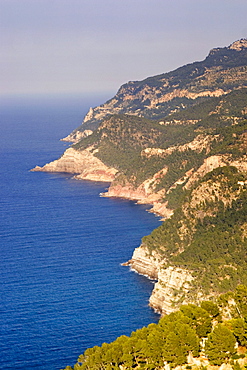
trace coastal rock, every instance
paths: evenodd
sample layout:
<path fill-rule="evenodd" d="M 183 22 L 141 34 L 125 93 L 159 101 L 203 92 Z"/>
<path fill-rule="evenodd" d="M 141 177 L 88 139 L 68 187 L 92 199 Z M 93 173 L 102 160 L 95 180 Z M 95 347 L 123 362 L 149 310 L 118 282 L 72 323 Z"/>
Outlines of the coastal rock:
<path fill-rule="evenodd" d="M 153 177 L 146 180 L 140 185 L 137 187 L 130 183 L 120 184 L 117 180 L 113 181 L 110 186 L 106 193 L 102 194 L 102 196 L 109 197 L 116 197 L 134 200 L 136 200 L 138 204 L 149 204 L 153 206 L 149 211 L 168 219 L 173 213 L 172 209 L 167 208 L 167 202 L 163 202 L 162 200 L 165 194 L 165 190 L 163 189 L 157 192 L 155 190 L 156 185 L 160 180 L 167 172 L 167 167 L 166 167 L 156 173 Z"/>
<path fill-rule="evenodd" d="M 127 184 L 123 185 L 119 184 L 111 185 L 106 193 L 102 194 L 103 196 L 108 197 L 117 197 L 122 198 L 131 199 L 139 201 L 145 201 L 143 200 L 147 198 L 147 195 L 144 188 L 140 186 L 141 187 L 135 188 L 132 184 Z"/>
<path fill-rule="evenodd" d="M 185 304 L 191 302 L 191 300 L 185 298 L 191 288 L 190 283 L 193 279 L 191 272 L 184 269 L 173 267 L 169 267 L 164 269 L 159 267 L 158 272 L 158 281 L 155 285 L 151 296 L 149 302 L 150 306 L 154 309 L 159 312 L 163 315 L 168 314 L 174 311 L 178 308 L 181 301 Z"/>
<path fill-rule="evenodd" d="M 161 202 L 163 191 L 157 192 L 151 192 L 147 194 L 144 189 L 144 184 L 137 188 L 135 188 L 131 185 L 122 186 L 119 184 L 115 185 L 111 185 L 106 193 L 102 193 L 101 196 L 108 197 L 115 197 L 127 199 L 131 200 L 135 200 L 139 204 L 145 204 L 152 205 L 152 208 L 148 211 L 162 217 L 162 221 L 168 218 L 173 214 L 173 210 L 167 208 L 167 202 Z"/>
<path fill-rule="evenodd" d="M 143 245 L 135 249 L 131 260 L 130 260 L 126 263 L 124 265 L 130 266 L 133 270 L 152 279 L 157 279 L 158 277 L 158 273 L 160 262 L 160 258 L 158 254 L 154 250 L 150 255 L 150 251 Z"/>
<path fill-rule="evenodd" d="M 186 296 L 191 288 L 190 283 L 193 279 L 192 274 L 190 271 L 183 269 L 169 266 L 168 268 L 162 268 L 165 262 L 158 253 L 154 251 L 150 252 L 146 246 L 142 244 L 141 246 L 135 249 L 132 258 L 125 265 L 130 266 L 135 271 L 152 279 L 158 280 L 155 284 L 149 303 L 152 308 L 163 315 L 168 314 L 174 311 L 178 308 L 180 299 L 183 299 L 183 303 L 187 303 Z M 188 298 L 188 302 L 192 302 Z"/>
<path fill-rule="evenodd" d="M 89 148 L 83 151 L 78 151 L 72 148 L 68 148 L 64 153 L 62 157 L 41 167 L 37 165 L 32 171 L 54 172 L 78 174 L 74 178 L 80 179 L 84 179 L 88 180 L 97 181 L 112 182 L 117 172 L 117 169 L 108 167 L 101 161 L 97 158 L 90 152 Z"/>

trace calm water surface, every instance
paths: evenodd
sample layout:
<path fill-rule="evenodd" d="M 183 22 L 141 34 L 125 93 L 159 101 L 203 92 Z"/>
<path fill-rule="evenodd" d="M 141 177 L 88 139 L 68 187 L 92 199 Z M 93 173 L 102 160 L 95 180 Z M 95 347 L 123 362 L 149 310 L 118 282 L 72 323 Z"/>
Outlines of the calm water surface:
<path fill-rule="evenodd" d="M 78 357 L 86 348 L 112 341 L 118 336 L 124 334 L 129 335 L 131 331 L 158 320 L 158 316 L 148 307 L 148 299 L 153 286 L 152 282 L 119 265 L 130 258 L 135 247 L 139 245 L 142 237 L 159 225 L 159 219 L 146 211 L 147 207 L 133 204 L 134 202 L 117 199 L 100 198 L 99 193 L 105 191 L 107 184 L 73 180 L 70 175 L 29 172 L 36 165 L 42 165 L 60 156 L 68 145 L 58 140 L 78 126 L 90 106 L 94 106 L 106 100 L 107 96 L 95 97 L 75 97 L 2 99 L 0 109 L 0 125 L 1 129 L 0 146 L 0 256 L 1 260 L 0 279 L 1 329 L 0 342 L 1 349 L 0 369 L 22 369 L 56 370 L 75 363 Z"/>

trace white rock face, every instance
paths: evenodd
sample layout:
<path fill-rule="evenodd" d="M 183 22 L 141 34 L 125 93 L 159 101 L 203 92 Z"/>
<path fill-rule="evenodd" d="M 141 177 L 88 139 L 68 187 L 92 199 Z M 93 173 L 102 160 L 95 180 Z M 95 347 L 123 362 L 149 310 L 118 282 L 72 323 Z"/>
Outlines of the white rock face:
<path fill-rule="evenodd" d="M 81 179 L 85 179 L 95 181 L 99 181 L 112 182 L 117 172 L 116 168 L 109 168 L 101 161 L 92 154 L 89 149 L 82 151 L 78 151 L 72 148 L 68 148 L 64 153 L 62 157 L 42 167 L 37 166 L 31 171 L 57 172 L 63 172 L 68 173 L 77 174 L 76 178 Z"/>
<path fill-rule="evenodd" d="M 127 265 L 131 266 L 132 269 L 141 274 L 150 277 L 148 278 L 157 279 L 158 277 L 158 273 L 160 261 L 159 257 L 157 253 L 153 251 L 150 255 L 150 253 L 146 247 L 142 245 L 142 246 L 139 247 L 135 249 L 131 260 L 127 262 Z"/>
<path fill-rule="evenodd" d="M 183 304 L 185 304 L 190 300 L 186 300 L 186 293 L 188 293 L 191 288 L 190 283 L 193 279 L 191 272 L 184 269 L 172 267 L 171 266 L 165 269 L 160 268 L 158 271 L 158 281 L 155 286 L 149 301 L 150 306 L 162 314 L 168 314 L 172 312 L 178 308 L 179 304 L 179 300 L 183 297 Z"/>
<path fill-rule="evenodd" d="M 84 119 L 84 123 L 92 119 L 94 115 L 94 111 L 92 107 L 90 107 L 90 108 Z"/>
<path fill-rule="evenodd" d="M 203 150 L 205 149 L 209 151 L 211 142 L 215 139 L 215 136 L 209 135 L 203 135 L 201 134 L 196 136 L 196 138 L 192 141 L 183 145 L 172 146 L 166 149 L 156 148 L 147 148 L 142 151 L 142 155 L 146 156 L 148 158 L 152 156 L 165 157 L 172 154 L 175 150 L 182 152 L 186 151 L 186 150 L 190 149 L 199 153 Z"/>
<path fill-rule="evenodd" d="M 154 287 L 152 294 L 149 301 L 150 306 L 163 315 L 168 314 L 178 309 L 180 299 L 183 298 L 183 303 L 188 303 L 190 299 L 186 299 L 186 295 L 191 289 L 190 283 L 193 279 L 191 271 L 175 267 L 162 268 L 165 262 L 156 251 L 152 251 L 151 253 L 145 245 L 142 245 L 135 249 L 131 260 L 124 264 L 131 266 L 131 268 L 137 272 L 150 278 L 158 280 Z"/>

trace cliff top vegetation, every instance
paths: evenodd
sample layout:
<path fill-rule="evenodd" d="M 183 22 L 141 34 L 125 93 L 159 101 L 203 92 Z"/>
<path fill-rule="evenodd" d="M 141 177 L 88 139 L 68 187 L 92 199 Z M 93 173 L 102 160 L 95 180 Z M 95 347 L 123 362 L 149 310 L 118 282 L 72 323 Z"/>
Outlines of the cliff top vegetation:
<path fill-rule="evenodd" d="M 87 349 L 83 354 L 79 356 L 78 361 L 73 367 L 67 366 L 65 370 L 70 370 L 129 369 L 144 369 L 163 370 L 165 365 L 171 369 L 181 365 L 183 369 L 207 369 L 208 365 L 219 366 L 227 362 L 234 370 L 243 368 L 247 363 L 246 351 L 247 341 L 247 287 L 241 284 L 233 292 L 219 297 L 217 303 L 210 301 L 203 301 L 199 306 L 191 304 L 181 306 L 179 311 L 165 316 L 159 320 L 158 324 L 153 323 L 134 332 L 129 336 L 121 336 L 111 343 L 107 343 Z"/>

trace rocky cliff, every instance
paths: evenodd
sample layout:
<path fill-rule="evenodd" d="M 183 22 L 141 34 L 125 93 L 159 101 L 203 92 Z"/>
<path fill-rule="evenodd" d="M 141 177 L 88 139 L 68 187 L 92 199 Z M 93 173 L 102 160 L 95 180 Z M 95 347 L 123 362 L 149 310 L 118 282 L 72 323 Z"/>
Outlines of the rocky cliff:
<path fill-rule="evenodd" d="M 144 245 L 143 245 L 135 249 L 131 260 L 123 264 L 123 265 L 132 267 L 130 268 L 138 273 L 158 281 L 155 284 L 152 294 L 149 301 L 151 307 L 158 312 L 162 314 L 168 314 L 176 309 L 180 301 L 184 303 L 191 302 L 190 299 L 186 300 L 186 296 L 190 289 L 190 283 L 193 279 L 192 272 L 184 269 L 171 267 L 171 266 L 165 269 L 161 268 L 165 261 L 161 258 L 160 254 L 155 251 L 151 251 Z"/>
<path fill-rule="evenodd" d="M 172 312 L 177 309 L 182 302 L 183 304 L 192 303 L 192 302 L 189 296 L 189 292 L 191 288 L 190 282 L 193 280 L 192 272 L 185 269 L 176 268 L 171 266 L 165 269 L 160 269 L 158 272 L 158 282 L 156 283 L 149 301 L 151 307 L 163 315 L 168 314 Z M 198 302 L 200 299 L 202 297 L 198 297 Z"/>
<path fill-rule="evenodd" d="M 60 159 L 54 161 L 47 164 L 42 167 L 36 166 L 32 171 L 54 172 L 67 173 L 75 174 L 75 178 L 80 179 L 96 181 L 111 182 L 114 178 L 117 171 L 114 167 L 108 167 L 101 161 L 91 153 L 89 149 L 82 151 L 78 151 L 72 148 L 68 148 Z"/>

